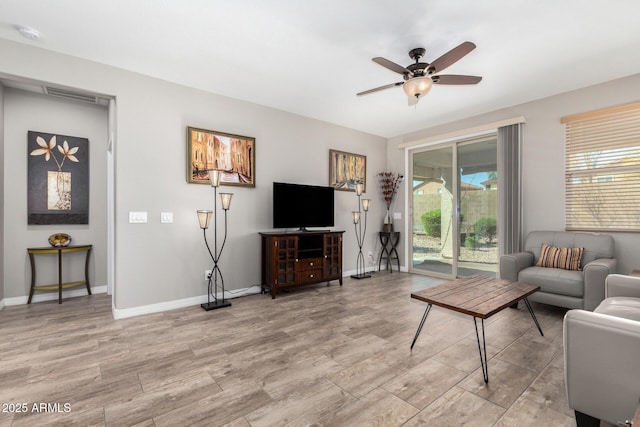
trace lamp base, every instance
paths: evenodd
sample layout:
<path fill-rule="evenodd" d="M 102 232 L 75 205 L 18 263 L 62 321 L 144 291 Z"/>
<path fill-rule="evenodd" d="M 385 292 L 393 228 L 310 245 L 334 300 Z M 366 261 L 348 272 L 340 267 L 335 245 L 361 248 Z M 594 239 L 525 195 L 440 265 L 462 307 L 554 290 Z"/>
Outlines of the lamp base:
<path fill-rule="evenodd" d="M 201 306 L 204 310 L 208 311 L 221 308 L 227 307 L 233 305 L 228 301 L 224 301 L 224 302 L 216 300 L 211 302 L 201 304 Z"/>
<path fill-rule="evenodd" d="M 371 274 L 361 273 L 359 274 L 352 275 L 349 277 L 356 279 L 362 279 L 371 278 Z"/>

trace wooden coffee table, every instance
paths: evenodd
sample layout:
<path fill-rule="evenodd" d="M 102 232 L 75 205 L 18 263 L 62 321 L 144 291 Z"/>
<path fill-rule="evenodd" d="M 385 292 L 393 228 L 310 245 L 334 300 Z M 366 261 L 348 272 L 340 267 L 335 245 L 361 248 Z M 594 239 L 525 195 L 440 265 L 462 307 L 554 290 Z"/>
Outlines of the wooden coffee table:
<path fill-rule="evenodd" d="M 527 308 L 542 337 L 543 333 L 529 302 L 527 297 L 540 289 L 540 286 L 519 283 L 506 280 L 482 276 L 470 276 L 447 282 L 432 288 L 419 291 L 411 294 L 411 298 L 422 301 L 428 304 L 411 345 L 412 349 L 420 333 L 428 315 L 433 305 L 469 315 L 473 317 L 484 380 L 488 384 L 488 370 L 484 324 L 485 319 L 515 304 L 520 300 L 524 300 Z M 482 341 L 478 330 L 476 318 L 481 319 L 482 331 Z"/>

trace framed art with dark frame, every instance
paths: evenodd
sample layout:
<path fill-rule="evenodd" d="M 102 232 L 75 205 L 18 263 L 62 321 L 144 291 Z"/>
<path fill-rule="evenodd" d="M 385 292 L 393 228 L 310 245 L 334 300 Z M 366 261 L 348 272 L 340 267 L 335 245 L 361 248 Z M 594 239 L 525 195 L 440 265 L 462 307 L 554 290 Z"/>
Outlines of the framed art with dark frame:
<path fill-rule="evenodd" d="M 27 187 L 28 211 L 28 225 L 63 224 L 89 224 L 89 142 L 87 138 L 69 136 L 42 132 L 28 131 L 27 145 L 28 151 L 28 183 Z"/>
<path fill-rule="evenodd" d="M 343 191 L 355 191 L 356 185 L 360 182 L 364 184 L 364 190 L 366 193 L 366 156 L 330 149 L 329 158 L 329 185 L 335 189 Z"/>
<path fill-rule="evenodd" d="M 209 170 L 217 169 L 221 171 L 220 180 L 220 185 L 230 185 L 255 187 L 255 138 L 192 127 L 187 127 L 187 183 L 209 184 Z"/>

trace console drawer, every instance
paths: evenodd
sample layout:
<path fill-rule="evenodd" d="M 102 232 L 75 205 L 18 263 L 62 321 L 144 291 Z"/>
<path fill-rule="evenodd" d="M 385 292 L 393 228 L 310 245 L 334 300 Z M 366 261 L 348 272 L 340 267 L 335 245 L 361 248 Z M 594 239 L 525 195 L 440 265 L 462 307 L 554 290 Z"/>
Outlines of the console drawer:
<path fill-rule="evenodd" d="M 322 271 L 321 267 L 316 269 L 312 269 L 301 271 L 296 272 L 296 281 L 300 282 L 323 281 Z"/>
<path fill-rule="evenodd" d="M 303 259 L 299 259 L 297 265 L 297 270 L 300 271 L 307 270 L 322 269 L 323 263 L 323 258 L 305 258 Z M 316 277 L 320 277 L 317 274 Z"/>

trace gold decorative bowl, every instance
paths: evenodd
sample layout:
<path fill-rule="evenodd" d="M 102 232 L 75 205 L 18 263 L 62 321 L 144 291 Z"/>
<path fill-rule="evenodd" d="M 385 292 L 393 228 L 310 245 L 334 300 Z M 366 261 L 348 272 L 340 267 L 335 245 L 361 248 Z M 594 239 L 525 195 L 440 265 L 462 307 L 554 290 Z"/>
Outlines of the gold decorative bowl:
<path fill-rule="evenodd" d="M 57 233 L 50 236 L 49 236 L 48 240 L 51 246 L 56 247 L 65 247 L 69 245 L 71 243 L 72 239 L 70 235 L 63 233 Z"/>

